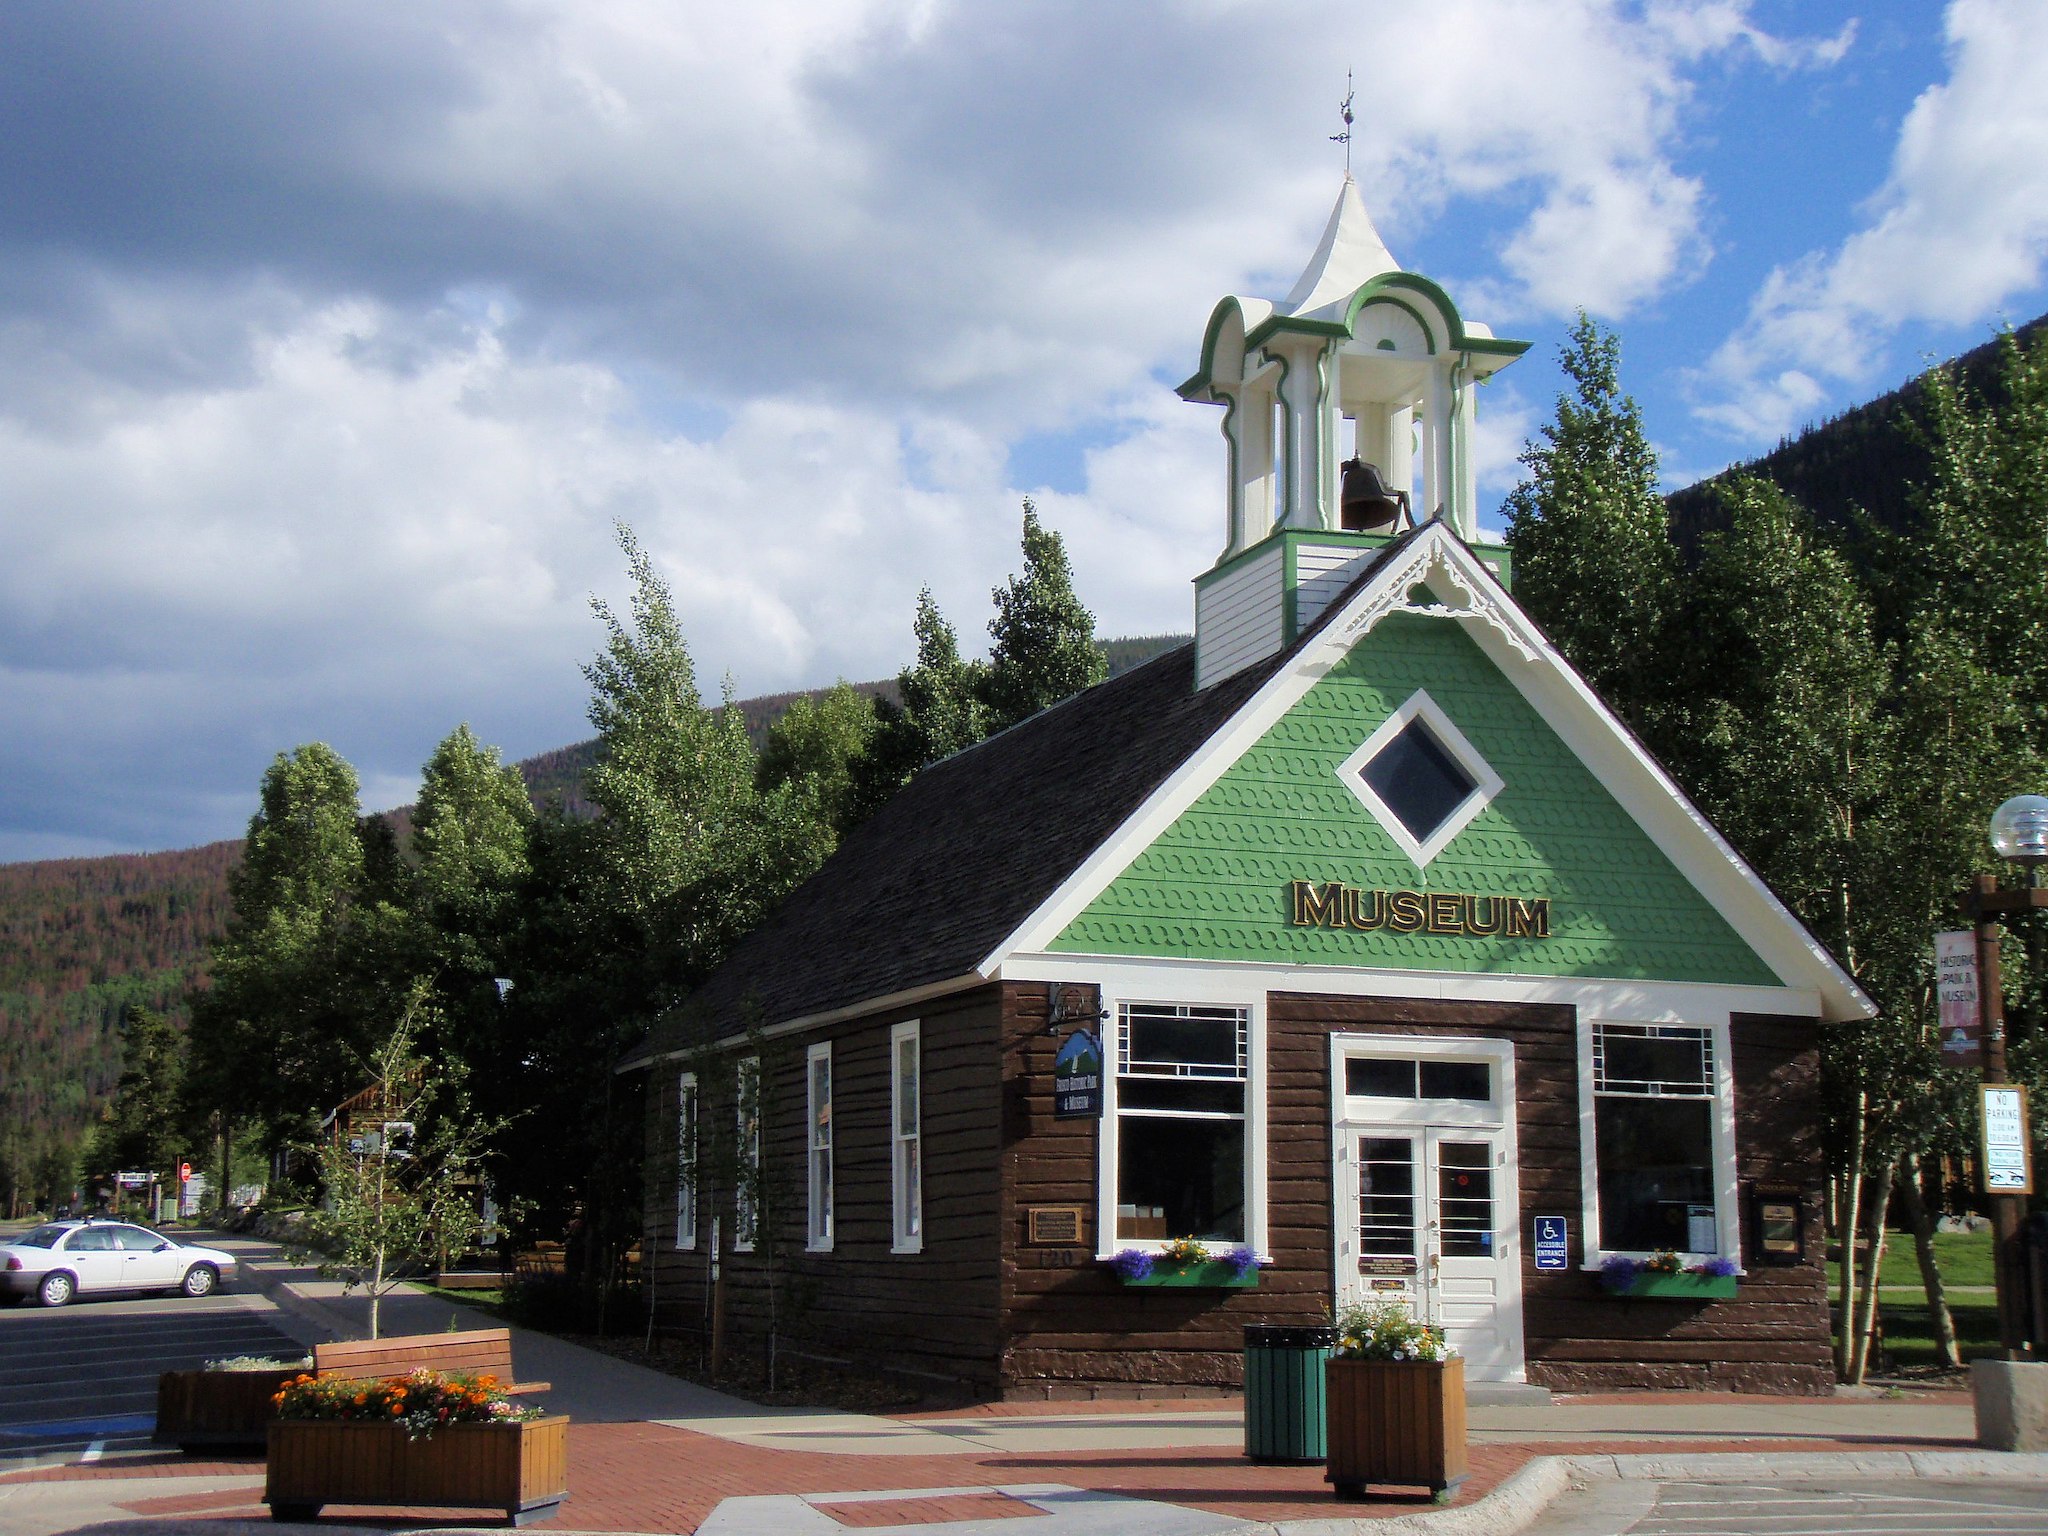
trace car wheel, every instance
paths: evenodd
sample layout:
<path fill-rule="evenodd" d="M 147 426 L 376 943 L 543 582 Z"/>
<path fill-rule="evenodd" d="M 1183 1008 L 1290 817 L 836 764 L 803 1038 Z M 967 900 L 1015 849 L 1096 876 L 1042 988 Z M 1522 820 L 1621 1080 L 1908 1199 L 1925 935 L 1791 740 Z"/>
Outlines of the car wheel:
<path fill-rule="evenodd" d="M 218 1278 L 217 1273 L 211 1265 L 197 1264 L 186 1272 L 180 1288 L 185 1296 L 195 1298 L 204 1297 L 215 1290 Z"/>
<path fill-rule="evenodd" d="M 45 1276 L 38 1287 L 37 1294 L 40 1304 L 46 1307 L 61 1307 L 70 1302 L 75 1294 L 75 1281 L 71 1275 L 62 1271 L 53 1271 Z"/>

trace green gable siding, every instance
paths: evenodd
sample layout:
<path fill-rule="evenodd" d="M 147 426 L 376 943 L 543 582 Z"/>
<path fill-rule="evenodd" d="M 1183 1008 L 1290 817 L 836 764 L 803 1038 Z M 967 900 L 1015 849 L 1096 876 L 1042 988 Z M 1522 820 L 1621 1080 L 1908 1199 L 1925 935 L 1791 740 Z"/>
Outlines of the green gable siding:
<path fill-rule="evenodd" d="M 1094 901 L 1052 944 L 1053 950 L 1288 963 L 1350 964 L 1450 971 L 1777 985 L 1779 980 L 1645 835 L 1455 622 L 1398 614 L 1386 618 Z M 1501 793 L 1421 872 L 1337 778 L 1336 768 L 1419 688 L 1425 689 L 1505 782 Z M 1289 887 L 1295 881 L 1550 900 L 1549 938 L 1442 936 L 1290 925 Z"/>

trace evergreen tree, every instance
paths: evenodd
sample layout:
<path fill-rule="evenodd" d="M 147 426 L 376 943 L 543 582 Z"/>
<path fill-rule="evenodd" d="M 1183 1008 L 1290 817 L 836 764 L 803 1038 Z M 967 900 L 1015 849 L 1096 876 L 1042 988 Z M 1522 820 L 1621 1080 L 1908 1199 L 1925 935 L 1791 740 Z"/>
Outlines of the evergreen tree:
<path fill-rule="evenodd" d="M 931 764 L 981 740 L 990 728 L 984 700 L 988 669 L 983 663 L 961 658 L 956 633 L 926 588 L 920 591 L 913 626 L 917 658 L 898 678 L 904 716 L 910 727 L 917 768 Z"/>
<path fill-rule="evenodd" d="M 125 1017 L 122 1034 L 122 1071 L 113 1097 L 105 1108 L 82 1158 L 89 1174 L 108 1178 L 121 1168 L 162 1173 L 175 1167 L 186 1149 L 179 1113 L 185 1049 L 184 1037 L 160 1012 L 136 1007 Z"/>
<path fill-rule="evenodd" d="M 1608 704 L 1658 748 L 1683 728 L 1665 720 L 1664 646 L 1677 566 L 1664 503 L 1658 492 L 1658 467 L 1635 401 L 1620 390 L 1620 341 L 1582 313 L 1559 359 L 1575 388 L 1557 399 L 1555 420 L 1542 429 L 1544 443 L 1526 445 L 1521 458 L 1532 476 L 1507 498 L 1507 539 L 1513 551 L 1516 598 Z"/>
<path fill-rule="evenodd" d="M 1027 498 L 1023 504 L 1023 570 L 993 592 L 996 612 L 989 626 L 993 642 L 989 667 L 981 689 L 992 730 L 1003 729 L 1104 679 L 1107 665 L 1094 636 L 1094 618 L 1074 593 L 1070 565 L 1059 533 L 1041 527 L 1034 504 Z"/>
<path fill-rule="evenodd" d="M 464 724 L 443 739 L 423 769 L 421 794 L 414 813 L 415 903 L 418 947 L 431 973 L 437 1038 L 467 1069 L 496 1086 L 506 1069 L 500 1031 L 503 1010 L 497 979 L 506 973 L 508 948 L 518 921 L 517 903 L 530 871 L 529 836 L 534 813 L 522 778 Z"/>
<path fill-rule="evenodd" d="M 415 961 L 408 913 L 370 889 L 354 770 L 330 748 L 315 742 L 276 757 L 264 777 L 241 864 L 229 878 L 236 911 L 226 935 L 213 948 L 211 987 L 194 995 L 185 1103 L 193 1118 L 209 1120 L 224 1160 L 236 1125 L 256 1120 L 273 1151 L 300 1137 L 304 1125 L 356 1089 L 357 1064 L 387 1028 L 412 981 Z M 379 857 L 379 878 L 387 885 L 395 878 L 388 859 Z"/>

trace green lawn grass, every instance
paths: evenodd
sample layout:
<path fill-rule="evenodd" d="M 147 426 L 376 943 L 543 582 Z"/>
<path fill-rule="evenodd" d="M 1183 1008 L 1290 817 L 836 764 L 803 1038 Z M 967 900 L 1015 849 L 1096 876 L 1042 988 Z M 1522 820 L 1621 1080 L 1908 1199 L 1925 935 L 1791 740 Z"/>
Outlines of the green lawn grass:
<path fill-rule="evenodd" d="M 1897 1370 L 1929 1369 L 1936 1364 L 1935 1346 L 1925 1303 L 1909 1304 L 1881 1301 L 1883 1328 L 1882 1368 Z M 1962 1360 L 1993 1357 L 1999 1353 L 1997 1314 L 1994 1304 L 1973 1302 L 1950 1305 Z"/>
<path fill-rule="evenodd" d="M 1937 1234 L 1934 1239 L 1935 1256 L 1946 1286 L 1991 1286 L 1993 1282 L 1990 1232 L 1966 1234 Z M 1911 1232 L 1893 1231 L 1888 1234 L 1881 1278 L 1881 1285 L 1919 1287 L 1922 1283 Z M 1829 1289 L 1832 1297 L 1840 1283 L 1840 1264 L 1829 1264 Z"/>

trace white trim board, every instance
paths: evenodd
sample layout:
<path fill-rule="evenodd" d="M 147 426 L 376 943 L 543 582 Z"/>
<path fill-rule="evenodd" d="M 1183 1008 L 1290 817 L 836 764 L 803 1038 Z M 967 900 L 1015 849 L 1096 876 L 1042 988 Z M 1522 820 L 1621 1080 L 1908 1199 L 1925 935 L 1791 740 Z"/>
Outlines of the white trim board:
<path fill-rule="evenodd" d="M 1788 987 L 1818 998 L 1817 1015 L 1836 1022 L 1874 1015 L 1874 1005 L 1707 821 L 1501 589 L 1482 563 L 1440 522 L 1420 530 L 1411 546 L 1357 590 L 1241 708 L 1173 773 L 976 968 L 984 976 L 997 976 L 1014 953 L 1044 950 L 1119 875 L 1318 683 L 1380 619 L 1395 611 L 1463 623 L 1475 642 L 1679 871 Z M 1411 605 L 1409 595 L 1419 584 L 1434 601 Z"/>
<path fill-rule="evenodd" d="M 1813 1019 L 1820 1016 L 1820 996 L 1811 989 L 1734 986 L 1722 984 L 1384 969 L 1343 966 L 1274 966 L 1267 963 L 1055 952 L 1011 956 L 1003 965 L 1001 981 L 1076 981 L 1081 975 L 1132 996 L 1146 989 L 1182 1001 L 1235 1001 L 1250 993 L 1293 992 L 1340 996 L 1570 1006 L 1600 1017 L 1647 1022 L 1693 1023 L 1738 1013 Z"/>

